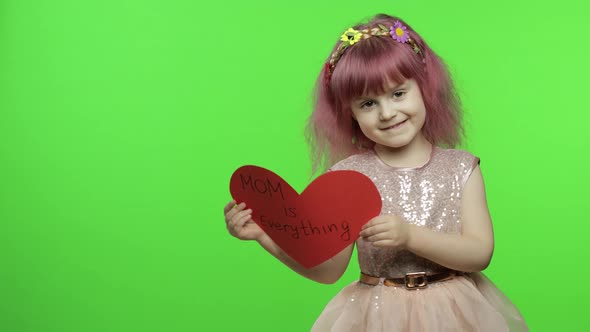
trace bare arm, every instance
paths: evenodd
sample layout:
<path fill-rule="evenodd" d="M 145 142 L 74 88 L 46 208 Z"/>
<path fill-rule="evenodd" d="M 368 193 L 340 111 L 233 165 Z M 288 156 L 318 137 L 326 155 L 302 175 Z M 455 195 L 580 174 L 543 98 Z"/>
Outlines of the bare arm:
<path fill-rule="evenodd" d="M 289 256 L 251 219 L 252 210 L 248 209 L 246 211 L 244 202 L 236 205 L 235 201 L 231 201 L 226 206 L 224 210 L 228 230 L 233 236 L 242 240 L 256 240 L 262 247 L 292 270 L 307 278 L 321 283 L 330 284 L 335 282 L 340 278 L 347 268 L 353 249 L 354 244 L 351 244 L 335 256 L 323 263 L 310 269 L 304 267 Z"/>
<path fill-rule="evenodd" d="M 331 284 L 337 281 L 345 271 L 347 267 L 352 254 L 354 243 L 348 246 L 335 256 L 323 263 L 312 268 L 308 269 L 302 266 L 284 252 L 281 248 L 276 245 L 268 235 L 264 234 L 258 241 L 263 248 L 294 271 L 307 278 L 325 284 Z"/>
<path fill-rule="evenodd" d="M 418 255 L 452 269 L 468 272 L 481 271 L 488 266 L 493 253 L 494 243 L 492 224 L 487 204 L 483 179 L 479 165 L 473 171 L 463 190 L 461 209 L 461 216 L 462 230 L 461 234 L 450 234 L 435 232 L 425 228 L 410 225 L 407 248 Z"/>

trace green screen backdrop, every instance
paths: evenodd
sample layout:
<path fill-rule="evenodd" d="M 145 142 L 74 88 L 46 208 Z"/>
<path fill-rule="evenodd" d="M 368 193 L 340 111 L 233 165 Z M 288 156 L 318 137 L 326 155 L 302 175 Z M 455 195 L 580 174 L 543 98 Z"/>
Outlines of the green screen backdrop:
<path fill-rule="evenodd" d="M 302 129 L 310 111 L 312 86 L 333 45 L 348 27 L 381 11 L 403 17 L 448 62 L 465 106 L 466 139 L 462 147 L 480 157 L 495 229 L 496 247 L 493 261 L 485 273 L 514 301 L 534 331 L 582 331 L 590 329 L 588 271 L 588 225 L 587 208 L 589 132 L 588 127 L 588 3 L 572 0 L 549 3 L 529 0 L 481 2 L 463 0 L 351 1 L 198 1 L 176 0 L 28 1 L 2 0 L 0 8 L 0 332 L 131 331 L 308 331 L 328 301 L 343 287 L 359 277 L 355 258 L 340 281 L 330 286 L 307 280 L 284 267 L 255 243 L 235 240 L 225 230 L 222 209 L 229 199 L 229 178 L 236 167 L 252 163 L 275 170 L 300 191 L 310 182 L 310 163 Z"/>

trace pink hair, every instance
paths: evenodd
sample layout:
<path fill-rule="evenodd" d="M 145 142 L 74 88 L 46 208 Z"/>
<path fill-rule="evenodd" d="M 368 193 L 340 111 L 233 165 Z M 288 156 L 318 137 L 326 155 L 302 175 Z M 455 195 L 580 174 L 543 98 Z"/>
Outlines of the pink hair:
<path fill-rule="evenodd" d="M 410 26 L 397 17 L 379 14 L 368 23 L 355 26 L 355 30 L 377 27 L 379 23 L 390 28 L 396 20 L 406 26 L 410 36 L 420 48 L 422 55 L 415 53 L 410 45 L 399 42 L 388 36 L 373 36 L 367 39 L 363 39 L 348 48 L 337 63 L 327 86 L 324 79 L 325 67 L 321 72 L 316 82 L 314 110 L 309 119 L 307 126 L 307 137 L 310 144 L 313 170 L 324 169 L 349 156 L 373 148 L 374 143 L 364 136 L 357 123 L 353 120 L 350 103 L 353 99 L 366 94 L 382 94 L 386 83 L 401 83 L 407 79 L 414 78 L 420 88 L 427 113 L 422 133 L 432 144 L 453 147 L 459 144 L 463 130 L 461 122 L 461 109 L 460 102 L 445 64 Z M 339 46 L 337 42 L 333 51 Z"/>

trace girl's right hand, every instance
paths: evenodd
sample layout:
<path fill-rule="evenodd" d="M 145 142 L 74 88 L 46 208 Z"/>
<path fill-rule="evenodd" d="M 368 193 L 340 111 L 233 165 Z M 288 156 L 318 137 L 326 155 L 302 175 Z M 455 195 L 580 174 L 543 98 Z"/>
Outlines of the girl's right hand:
<path fill-rule="evenodd" d="M 235 200 L 231 200 L 224 208 L 225 220 L 227 228 L 230 234 L 235 237 L 242 240 L 259 240 L 265 233 L 251 218 L 252 209 L 245 210 L 245 203 L 236 204 Z"/>

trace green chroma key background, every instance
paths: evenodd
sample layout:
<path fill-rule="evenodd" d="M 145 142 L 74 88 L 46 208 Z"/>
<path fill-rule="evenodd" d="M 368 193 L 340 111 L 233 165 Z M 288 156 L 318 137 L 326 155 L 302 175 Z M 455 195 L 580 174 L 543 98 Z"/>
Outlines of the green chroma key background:
<path fill-rule="evenodd" d="M 517 304 L 533 331 L 583 331 L 590 325 L 586 309 L 590 304 L 587 277 L 588 235 L 587 208 L 589 132 L 588 127 L 588 3 L 570 0 L 545 5 L 532 0 L 482 2 L 464 1 L 211 1 L 4 1 L 0 6 L 0 331 L 14 332 L 119 331 L 307 331 L 328 301 L 344 286 L 356 280 L 359 271 L 355 258 L 339 283 L 324 286 L 295 275 L 255 244 L 230 238 L 224 226 L 222 208 L 229 199 L 228 183 L 233 170 L 244 164 L 255 164 L 274 170 L 300 191 L 309 183 L 310 167 L 302 128 L 310 111 L 311 88 L 332 46 L 347 27 L 380 11 L 398 15 L 408 21 L 449 64 L 465 105 L 467 138 L 462 147 L 481 157 L 496 237 L 495 256 L 486 273 Z"/>

